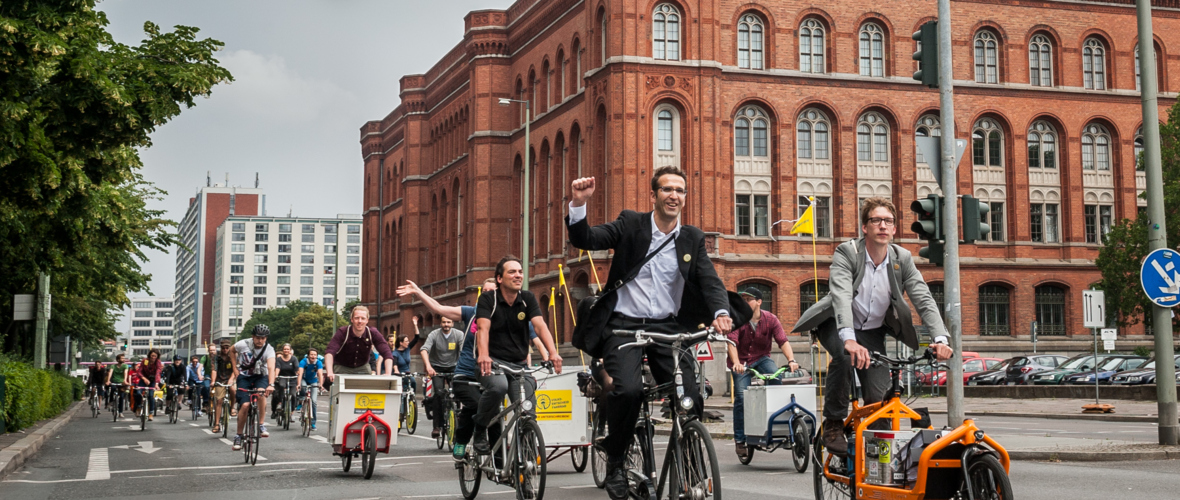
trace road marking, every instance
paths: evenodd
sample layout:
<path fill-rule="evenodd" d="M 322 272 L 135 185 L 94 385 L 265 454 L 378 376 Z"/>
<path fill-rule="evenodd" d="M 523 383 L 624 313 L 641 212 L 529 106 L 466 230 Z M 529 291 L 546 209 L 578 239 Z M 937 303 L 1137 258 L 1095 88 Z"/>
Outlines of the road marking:
<path fill-rule="evenodd" d="M 405 496 L 402 498 L 428 498 L 449 497 L 453 497 L 453 494 L 434 494 L 430 495 L 423 495 Z"/>
<path fill-rule="evenodd" d="M 421 465 L 424 463 L 422 462 L 411 462 L 407 463 L 400 463 L 396 464 L 384 465 L 381 467 L 386 468 L 410 465 Z"/>
<path fill-rule="evenodd" d="M 169 477 L 173 477 L 176 475 L 153 475 L 151 476 L 137 476 L 129 477 L 126 479 L 147 478 L 156 478 Z"/>
<path fill-rule="evenodd" d="M 293 469 L 287 469 L 271 470 L 263 471 L 269 473 L 278 472 L 299 471 L 307 470 L 304 468 L 295 468 Z"/>
<path fill-rule="evenodd" d="M 106 448 L 93 448 L 90 453 L 88 466 L 86 480 L 105 480 L 110 479 L 109 460 L 109 450 Z"/>
<path fill-rule="evenodd" d="M 408 435 L 407 433 L 406 437 L 410 437 L 429 441 L 436 441 L 436 438 L 426 437 L 427 436 L 412 435 Z"/>
<path fill-rule="evenodd" d="M 514 490 L 510 490 L 508 491 L 500 491 L 496 492 L 484 493 L 484 495 L 492 495 L 505 494 L 509 494 L 516 493 L 516 491 Z"/>
<path fill-rule="evenodd" d="M 191 423 L 188 425 L 195 427 L 199 427 L 199 424 Z"/>
<path fill-rule="evenodd" d="M 559 489 L 575 489 L 592 488 L 596 488 L 597 486 L 592 484 L 590 485 L 583 485 L 571 486 L 559 487 Z"/>
<path fill-rule="evenodd" d="M 88 481 L 88 479 L 64 479 L 62 480 L 6 480 L 2 482 L 7 483 L 19 483 L 42 484 L 53 484 L 60 483 L 77 482 Z"/>
<path fill-rule="evenodd" d="M 203 431 L 209 435 L 216 435 L 209 429 L 202 429 L 202 431 Z"/>
<path fill-rule="evenodd" d="M 241 474 L 241 472 L 211 472 L 209 473 L 200 473 L 195 475 L 224 475 Z"/>
<path fill-rule="evenodd" d="M 232 447 L 233 446 L 233 442 L 226 438 L 218 438 L 220 441 Z"/>
<path fill-rule="evenodd" d="M 327 443 L 329 441 L 326 437 L 318 435 L 311 435 L 310 438 L 318 441 L 323 443 Z"/>

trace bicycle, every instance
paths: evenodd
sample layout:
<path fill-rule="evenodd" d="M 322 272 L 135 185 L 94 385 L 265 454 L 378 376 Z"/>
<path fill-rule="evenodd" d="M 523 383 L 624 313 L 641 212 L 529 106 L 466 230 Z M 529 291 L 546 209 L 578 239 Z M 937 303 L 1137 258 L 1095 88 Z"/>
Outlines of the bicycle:
<path fill-rule="evenodd" d="M 101 412 L 99 392 L 97 386 L 91 385 L 88 390 L 88 403 L 92 411 L 92 417 L 97 418 Z"/>
<path fill-rule="evenodd" d="M 897 360 L 871 351 L 873 365 L 888 367 L 892 385 L 881 402 L 862 406 L 852 396 L 850 413 L 844 422 L 844 432 L 851 435 L 847 457 L 840 457 L 827 451 L 821 438 L 814 441 L 814 484 L 815 499 L 888 498 L 902 500 L 922 500 L 929 498 L 1011 500 L 1012 490 L 1008 475 L 1010 460 L 1006 450 L 977 427 L 970 418 L 954 429 L 921 429 L 916 422 L 929 418 L 907 406 L 901 399 L 900 375 L 905 366 L 936 359 L 929 348 L 921 355 Z M 880 421 L 892 423 L 889 431 L 870 430 L 870 425 Z M 903 418 L 909 418 L 915 429 L 907 433 L 899 430 Z M 866 442 L 861 439 L 869 439 L 876 444 L 858 452 L 855 445 Z M 877 433 L 894 436 L 895 440 L 882 439 Z M 899 465 L 891 466 L 895 452 Z M 907 441 L 898 434 L 910 436 Z"/>
<path fill-rule="evenodd" d="M 771 453 L 781 448 L 787 448 L 792 451 L 794 468 L 800 473 L 806 472 L 810 460 L 811 442 L 814 436 L 813 430 L 817 427 L 815 414 L 799 404 L 792 393 L 790 403 L 776 411 L 768 419 L 765 436 L 747 436 L 747 453 L 739 456 L 740 464 L 747 465 L 751 462 L 755 450 Z M 754 378 L 750 386 L 781 384 L 782 375 L 792 373 L 786 365 L 772 374 L 765 376 L 753 368 L 746 368 Z M 787 426 L 788 431 L 785 437 L 776 436 L 774 430 L 776 424 Z M 786 420 L 778 420 L 783 415 L 787 415 Z"/>
<path fill-rule="evenodd" d="M 714 446 L 710 434 L 693 410 L 695 400 L 685 393 L 680 359 L 684 354 L 692 355 L 692 346 L 702 341 L 716 341 L 737 345 L 711 327 L 694 333 L 670 334 L 628 330 L 613 330 L 614 336 L 633 337 L 636 341 L 621 345 L 618 349 L 647 346 L 658 341 L 669 342 L 673 356 L 673 381 L 645 388 L 645 397 L 625 465 L 631 495 L 635 498 L 653 500 L 664 497 L 664 486 L 668 485 L 667 500 L 687 499 L 700 500 L 711 497 L 716 500 L 721 500 L 721 476 Z M 668 445 L 654 489 L 654 436 L 655 428 L 651 415 L 651 402 L 665 396 L 673 396 L 671 403 L 673 417 Z M 698 380 L 704 377 L 702 371 L 697 367 Z M 689 349 L 681 348 L 688 343 Z"/>
<path fill-rule="evenodd" d="M 141 400 L 136 411 L 137 415 L 140 419 L 141 424 L 140 428 L 141 432 L 145 430 L 149 412 L 150 403 L 148 397 L 154 397 L 154 392 L 151 387 L 135 387 L 134 391 L 140 394 Z"/>
<path fill-rule="evenodd" d="M 199 382 L 188 387 L 191 392 L 190 403 L 192 414 L 192 421 L 196 421 L 200 418 L 203 407 L 203 393 L 204 387 L 202 383 Z M 213 417 L 209 417 L 210 426 L 212 423 Z"/>
<path fill-rule="evenodd" d="M 218 382 L 214 385 L 224 389 L 220 406 L 221 409 L 220 426 L 222 430 L 222 438 L 228 438 L 229 419 L 229 415 L 234 404 L 231 398 L 231 385 L 229 385 Z M 210 413 L 215 415 L 216 411 L 214 407 L 214 411 Z"/>
<path fill-rule="evenodd" d="M 181 404 L 178 389 L 183 387 L 169 385 L 166 389 L 166 402 L 169 419 L 169 423 L 174 424 L 179 421 L 179 412 Z"/>
<path fill-rule="evenodd" d="M 493 361 L 493 369 L 521 379 L 519 385 L 519 396 L 516 402 L 509 404 L 493 418 L 491 422 L 499 422 L 512 413 L 512 418 L 504 425 L 504 429 L 492 447 L 489 455 L 475 455 L 467 452 L 462 461 L 456 463 L 463 497 L 467 500 L 473 500 L 477 494 L 483 475 L 495 483 L 514 486 L 518 500 L 543 500 L 546 476 L 546 451 L 543 437 L 534 413 L 534 400 L 527 398 L 525 377 L 531 378 L 531 374 L 543 370 L 553 371 L 553 364 L 547 361 L 534 368 L 515 368 Z M 478 382 L 462 381 L 460 382 L 479 386 Z"/>
<path fill-rule="evenodd" d="M 303 436 L 308 437 L 310 436 L 315 417 L 314 408 L 315 400 L 318 396 L 320 387 L 317 383 L 316 385 L 304 385 L 302 395 L 300 399 L 301 403 L 300 419 Z"/>
<path fill-rule="evenodd" d="M 444 398 L 440 406 L 444 412 L 443 427 L 436 439 L 437 448 L 441 450 L 445 447 L 453 448 L 454 440 L 454 432 L 456 424 L 457 409 L 454 404 L 453 393 L 453 373 L 439 373 L 438 375 L 443 377 L 446 390 L 440 393 L 434 388 L 431 377 L 424 377 L 425 395 L 427 399 L 440 396 Z"/>
<path fill-rule="evenodd" d="M 244 451 L 245 463 L 255 465 L 257 460 L 261 437 L 261 427 L 263 424 L 263 420 L 259 411 L 259 403 L 263 400 L 266 389 L 252 389 L 248 390 L 239 388 L 238 391 L 247 393 L 250 399 L 249 410 L 247 410 L 247 422 L 245 428 L 245 433 L 242 437 L 242 450 Z"/>
<path fill-rule="evenodd" d="M 419 373 L 404 374 L 403 377 L 401 403 L 399 419 L 399 428 L 405 428 L 408 434 L 413 435 L 416 431 L 417 423 L 418 419 L 417 414 L 417 404 L 414 392 L 406 389 L 412 387 L 412 380 L 422 374 Z"/>
<path fill-rule="evenodd" d="M 289 430 L 291 422 L 291 417 L 295 403 L 296 397 L 294 393 L 291 389 L 293 383 L 297 386 L 298 382 L 296 376 L 276 376 L 276 387 L 280 387 L 283 392 L 283 396 L 280 401 L 280 408 L 275 408 L 276 418 L 276 424 L 285 430 Z"/>
<path fill-rule="evenodd" d="M 113 408 L 111 411 L 113 422 L 117 422 L 122 414 L 127 399 L 125 395 L 127 391 L 127 386 L 125 385 L 119 385 L 112 389 L 111 390 L 111 405 L 108 405 L 108 409 Z"/>

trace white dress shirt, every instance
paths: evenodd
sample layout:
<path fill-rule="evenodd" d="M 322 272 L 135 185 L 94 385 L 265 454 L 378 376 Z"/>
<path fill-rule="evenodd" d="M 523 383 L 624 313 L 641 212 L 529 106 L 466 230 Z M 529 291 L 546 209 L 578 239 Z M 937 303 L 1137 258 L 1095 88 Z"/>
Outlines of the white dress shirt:
<path fill-rule="evenodd" d="M 685 283 L 684 278 L 679 271 L 675 243 L 671 242 L 643 266 L 633 280 L 618 290 L 618 302 L 614 312 L 630 317 L 649 319 L 663 319 L 676 314 L 679 310 Z M 668 239 L 678 237 L 681 226 L 678 220 L 672 231 L 666 234 L 659 229 L 652 213 L 652 223 L 651 242 L 645 254 L 653 252 Z M 577 223 L 586 217 L 586 205 L 575 206 L 571 203 L 569 207 L 569 224 Z M 715 312 L 715 317 L 728 313 L 723 309 Z"/>
<path fill-rule="evenodd" d="M 881 265 L 875 264 L 867 251 L 864 274 L 852 304 L 854 328 L 842 328 L 838 333 L 841 341 L 856 340 L 855 330 L 869 330 L 881 327 L 884 323 L 885 316 L 891 304 L 891 292 L 888 273 L 890 269 L 890 260 L 887 253 Z M 946 337 L 941 335 L 934 338 L 934 343 L 946 343 Z"/>

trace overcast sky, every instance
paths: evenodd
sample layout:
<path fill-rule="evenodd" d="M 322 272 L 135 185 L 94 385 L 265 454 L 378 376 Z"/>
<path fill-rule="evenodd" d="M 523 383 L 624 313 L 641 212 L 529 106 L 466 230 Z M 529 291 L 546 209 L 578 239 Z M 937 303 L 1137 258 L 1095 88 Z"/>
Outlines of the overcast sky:
<path fill-rule="evenodd" d="M 153 147 L 142 151 L 145 178 L 169 193 L 163 201 L 152 203 L 177 222 L 183 217 L 189 199 L 206 181 L 206 171 L 211 171 L 214 183 L 223 183 L 228 172 L 231 185 L 252 186 L 256 171 L 267 198 L 267 214 L 333 218 L 337 214 L 362 212 L 362 167 L 358 130 L 365 121 L 381 119 L 400 103 L 398 81 L 402 75 L 424 73 L 462 39 L 464 14 L 472 10 L 509 7 L 513 0 L 200 0 L 101 0 L 97 7 L 108 15 L 110 32 L 119 43 L 138 44 L 143 38 L 143 23 L 150 20 L 169 32 L 174 25 L 198 26 L 201 38 L 211 37 L 226 44 L 216 58 L 234 75 L 234 83 L 215 87 L 212 95 L 153 133 Z M 150 251 L 143 270 L 152 275 L 151 293 L 162 297 L 174 294 L 175 248 L 167 253 Z M 125 316 L 118 324 L 119 332 L 126 332 L 129 322 Z"/>

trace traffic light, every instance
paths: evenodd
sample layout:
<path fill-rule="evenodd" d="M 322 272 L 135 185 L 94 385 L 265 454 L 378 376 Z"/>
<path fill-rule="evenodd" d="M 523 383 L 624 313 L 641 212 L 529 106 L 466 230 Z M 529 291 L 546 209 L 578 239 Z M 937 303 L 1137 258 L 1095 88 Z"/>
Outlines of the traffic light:
<path fill-rule="evenodd" d="M 944 259 L 943 239 L 944 239 L 941 217 L 944 198 L 934 194 L 929 194 L 926 199 L 915 200 L 911 205 L 911 209 L 916 215 L 917 220 L 913 224 L 911 228 L 920 238 L 927 241 L 928 246 L 919 250 L 919 256 L 928 259 L 931 263 L 942 267 Z"/>
<path fill-rule="evenodd" d="M 990 208 L 988 203 L 980 201 L 969 195 L 962 195 L 963 242 L 969 244 L 977 240 L 986 239 L 990 231 L 990 226 L 987 222 Z"/>
<path fill-rule="evenodd" d="M 918 50 L 912 54 L 912 58 L 920 63 L 919 70 L 913 73 L 913 79 L 917 80 L 929 87 L 935 88 L 939 87 L 938 46 L 937 21 L 928 21 L 921 26 L 919 30 L 912 35 L 913 39 L 919 42 Z"/>

